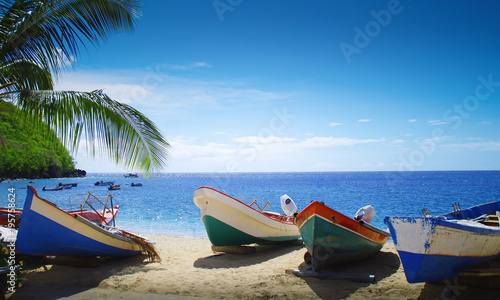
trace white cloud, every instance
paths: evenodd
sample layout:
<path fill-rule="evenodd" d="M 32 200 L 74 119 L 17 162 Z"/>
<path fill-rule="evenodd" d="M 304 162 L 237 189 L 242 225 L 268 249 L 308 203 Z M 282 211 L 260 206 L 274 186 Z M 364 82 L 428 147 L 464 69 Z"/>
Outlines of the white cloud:
<path fill-rule="evenodd" d="M 268 91 L 252 87 L 248 83 L 236 81 L 200 80 L 165 74 L 165 67 L 159 66 L 145 68 L 141 70 L 130 70 L 82 71 L 71 73 L 65 73 L 56 84 L 56 90 L 91 91 L 101 89 L 112 98 L 118 101 L 132 105 L 140 105 L 142 110 L 148 109 L 148 113 L 160 113 L 164 115 L 177 113 L 181 111 L 190 111 L 194 106 L 198 109 L 238 109 L 259 103 L 290 100 L 297 95 L 293 92 L 282 92 Z M 205 63 L 193 63 L 194 67 L 209 66 Z M 186 66 L 186 70 L 192 66 Z"/>
<path fill-rule="evenodd" d="M 476 150 L 481 151 L 500 151 L 500 141 L 482 141 L 484 142 L 465 143 L 461 143 L 463 144 L 457 143 L 444 145 L 445 147 L 456 148 L 464 148 Z"/>
<path fill-rule="evenodd" d="M 333 122 L 329 124 L 330 127 L 334 127 L 344 125 L 343 123 L 341 123 Z"/>
<path fill-rule="evenodd" d="M 244 137 L 236 138 L 233 140 L 239 143 L 258 144 L 266 144 L 277 143 L 292 142 L 296 140 L 293 138 L 282 138 L 274 136 L 261 137 L 257 136 L 246 136 L 248 137 Z"/>
<path fill-rule="evenodd" d="M 415 119 L 411 119 L 407 121 L 411 123 L 417 122 L 417 120 Z"/>
<path fill-rule="evenodd" d="M 302 148 L 317 148 L 332 147 L 347 146 L 351 146 L 359 144 L 377 143 L 385 141 L 383 139 L 357 139 L 345 137 L 340 138 L 328 137 L 314 137 L 300 142 L 299 145 Z"/>
<path fill-rule="evenodd" d="M 198 157 L 227 157 L 236 154 L 236 150 L 227 144 L 223 144 L 210 142 L 205 144 L 198 144 L 196 138 L 186 138 L 181 136 L 173 139 L 170 143 L 172 147 L 171 152 L 172 154 L 172 158 L 178 159 Z"/>
<path fill-rule="evenodd" d="M 428 120 L 428 123 L 433 126 L 445 125 L 449 124 L 448 123 L 442 120 Z"/>
<path fill-rule="evenodd" d="M 363 123 L 371 122 L 373 120 L 369 119 L 361 119 L 359 120 L 358 121 L 358 122 Z"/>
<path fill-rule="evenodd" d="M 189 64 L 183 65 L 179 65 L 165 64 L 157 66 L 157 68 L 159 68 L 163 70 L 180 70 L 187 71 L 199 68 L 211 68 L 212 66 L 211 64 L 204 62 L 194 62 Z"/>

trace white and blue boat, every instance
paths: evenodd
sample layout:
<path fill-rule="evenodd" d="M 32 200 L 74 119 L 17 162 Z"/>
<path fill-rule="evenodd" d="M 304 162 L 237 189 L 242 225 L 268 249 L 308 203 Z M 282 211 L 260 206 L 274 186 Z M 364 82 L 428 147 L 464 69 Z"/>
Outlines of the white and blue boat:
<path fill-rule="evenodd" d="M 457 277 L 459 272 L 463 269 L 477 267 L 493 260 L 500 256 L 500 229 L 498 220 L 500 215 L 500 201 L 496 201 L 461 210 L 459 206 L 455 206 L 453 212 L 441 216 L 433 217 L 429 215 L 422 217 L 387 217 L 383 220 L 389 228 L 396 248 L 399 254 L 405 273 L 408 282 L 412 283 L 419 282 L 429 282 L 440 281 Z"/>
<path fill-rule="evenodd" d="M 125 257 L 138 255 L 145 251 L 144 246 L 148 244 L 146 240 L 134 235 L 112 228 L 100 226 L 78 215 L 72 215 L 65 211 L 60 209 L 54 204 L 39 197 L 36 191 L 32 186 L 28 186 L 26 199 L 18 232 L 16 244 L 17 248 L 20 253 L 32 255 L 47 255 L 54 256 L 63 255 L 117 257 Z"/>

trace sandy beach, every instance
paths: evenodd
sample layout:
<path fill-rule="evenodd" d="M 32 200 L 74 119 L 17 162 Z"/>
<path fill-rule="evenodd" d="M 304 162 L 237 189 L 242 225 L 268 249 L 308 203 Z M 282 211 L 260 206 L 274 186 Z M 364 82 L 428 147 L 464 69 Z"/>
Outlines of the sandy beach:
<path fill-rule="evenodd" d="M 148 263 L 145 256 L 122 259 L 102 260 L 98 267 L 82 267 L 48 264 L 44 267 L 32 268 L 25 273 L 22 287 L 10 295 L 9 299 L 187 299 L 195 298 L 210 299 L 364 299 L 500 299 L 500 289 L 490 289 L 464 286 L 458 283 L 450 282 L 446 284 L 427 283 L 409 284 L 406 280 L 396 251 L 392 243 L 387 243 L 379 254 L 365 261 L 338 266 L 327 271 L 351 274 L 376 276 L 376 283 L 364 283 L 348 281 L 312 278 L 300 278 L 284 270 L 304 268 L 303 257 L 306 251 L 305 247 L 296 245 L 256 245 L 256 252 L 248 255 L 214 253 L 207 238 L 148 235 L 149 239 L 156 241 L 156 248 L 162 258 L 161 262 Z"/>

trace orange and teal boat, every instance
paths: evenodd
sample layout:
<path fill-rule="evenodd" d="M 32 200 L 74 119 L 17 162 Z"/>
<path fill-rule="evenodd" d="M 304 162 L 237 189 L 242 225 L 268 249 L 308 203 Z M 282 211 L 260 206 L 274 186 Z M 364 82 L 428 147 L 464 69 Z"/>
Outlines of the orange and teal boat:
<path fill-rule="evenodd" d="M 341 213 L 328 207 L 322 203 L 317 201 L 313 201 L 295 217 L 295 222 L 298 227 L 304 243 L 310 256 L 313 270 L 318 271 L 325 266 L 360 260 L 367 258 L 379 252 L 390 236 L 388 232 L 379 229 L 362 220 L 358 220 L 348 217 Z"/>

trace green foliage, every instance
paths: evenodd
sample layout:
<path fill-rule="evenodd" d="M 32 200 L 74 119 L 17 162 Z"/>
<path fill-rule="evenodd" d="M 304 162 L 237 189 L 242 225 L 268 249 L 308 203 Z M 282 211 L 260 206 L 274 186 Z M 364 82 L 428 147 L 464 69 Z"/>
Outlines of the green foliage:
<path fill-rule="evenodd" d="M 26 178 L 53 177 L 58 177 L 75 170 L 74 162 L 68 152 L 57 138 L 53 131 L 47 126 L 34 126 L 28 119 L 23 117 L 15 106 L 9 103 L 0 101 L 0 130 L 5 140 L 6 148 L 0 147 L 0 177 L 13 178 L 21 177 Z"/>

